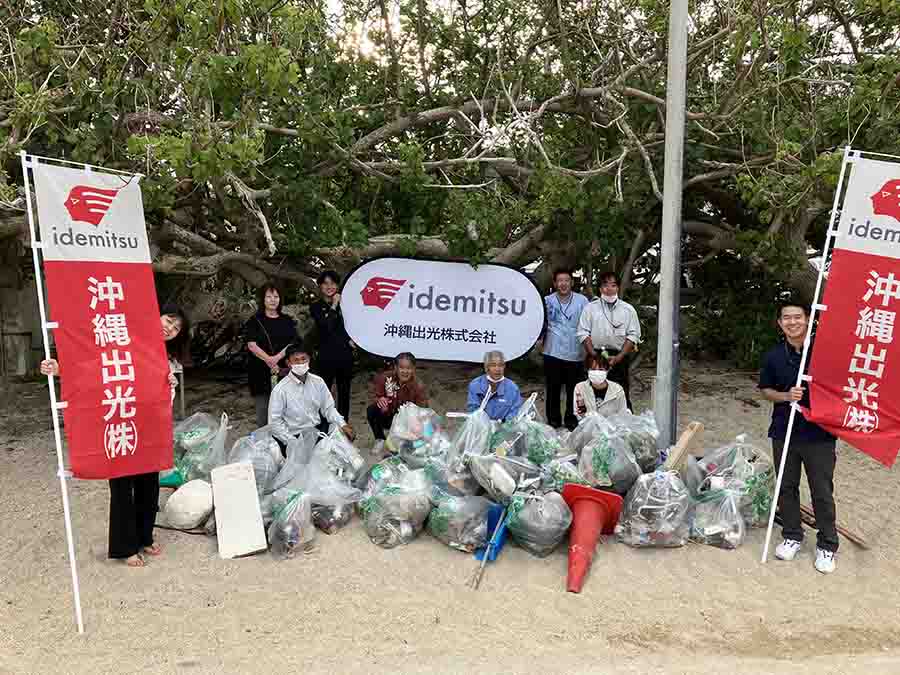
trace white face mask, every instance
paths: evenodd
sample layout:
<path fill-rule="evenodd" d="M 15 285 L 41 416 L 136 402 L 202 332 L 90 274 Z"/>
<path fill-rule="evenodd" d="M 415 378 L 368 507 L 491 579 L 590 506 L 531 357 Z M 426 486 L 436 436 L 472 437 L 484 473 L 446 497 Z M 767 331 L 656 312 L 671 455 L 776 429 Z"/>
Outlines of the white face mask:
<path fill-rule="evenodd" d="M 607 371 L 603 370 L 590 370 L 588 373 L 589 381 L 594 385 L 601 385 L 607 382 Z"/>
<path fill-rule="evenodd" d="M 504 380 L 505 378 L 504 376 L 500 376 L 500 377 L 495 379 L 490 375 L 486 375 L 488 381 L 495 384 L 500 382 Z"/>
<path fill-rule="evenodd" d="M 296 377 L 301 378 L 306 375 L 309 370 L 309 366 L 308 362 L 303 364 L 299 364 L 291 366 L 291 371 Z"/>
<path fill-rule="evenodd" d="M 614 304 L 618 300 L 618 296 L 617 294 L 613 295 L 609 295 L 603 294 L 601 296 L 604 301 L 610 304 Z"/>

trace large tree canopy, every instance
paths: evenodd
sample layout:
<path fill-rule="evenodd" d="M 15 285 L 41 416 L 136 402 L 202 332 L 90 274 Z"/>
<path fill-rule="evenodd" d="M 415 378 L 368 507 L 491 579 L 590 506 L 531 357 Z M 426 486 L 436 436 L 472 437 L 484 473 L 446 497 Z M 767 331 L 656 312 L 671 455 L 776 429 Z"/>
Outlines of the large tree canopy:
<path fill-rule="evenodd" d="M 207 279 L 226 271 L 256 285 L 269 276 L 310 287 L 312 274 L 326 265 L 346 269 L 365 255 L 410 253 L 521 265 L 541 260 L 541 271 L 560 263 L 618 268 L 636 289 L 652 283 L 658 250 L 665 118 L 667 4 L 649 0 L 580 1 L 542 0 L 306 0 L 24 0 L 0 7 L 0 238 L 22 233 L 24 207 L 13 186 L 20 181 L 19 150 L 144 172 L 145 205 L 158 272 L 179 278 Z M 691 4 L 685 158 L 683 246 L 687 283 L 721 279 L 732 263 L 754 269 L 807 296 L 812 294 L 816 273 L 809 261 L 820 247 L 844 145 L 900 154 L 900 3 L 874 0 L 694 0 Z"/>

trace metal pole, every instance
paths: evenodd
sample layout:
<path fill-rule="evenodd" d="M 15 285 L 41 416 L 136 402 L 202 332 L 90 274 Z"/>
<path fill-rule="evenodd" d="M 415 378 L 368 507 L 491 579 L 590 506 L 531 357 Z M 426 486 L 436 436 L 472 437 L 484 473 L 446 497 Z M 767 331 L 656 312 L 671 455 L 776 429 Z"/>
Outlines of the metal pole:
<path fill-rule="evenodd" d="M 657 382 L 655 413 L 660 430 L 659 443 L 665 447 L 675 444 L 677 428 L 677 406 L 679 367 L 679 340 L 681 211 L 682 197 L 684 128 L 685 123 L 687 39 L 688 0 L 672 0 L 669 19 L 664 176 L 659 304 L 658 311 Z"/>
<path fill-rule="evenodd" d="M 77 629 L 79 634 L 84 634 L 84 627 L 80 595 L 80 586 L 78 576 L 68 491 L 66 481 L 72 475 L 65 468 L 64 464 L 61 433 L 59 423 L 59 410 L 64 408 L 66 404 L 57 402 L 53 375 L 48 377 L 48 383 L 58 467 L 57 473 L 60 483 L 72 584 Z M 41 246 L 36 234 L 28 170 L 32 165 L 23 149 L 20 154 L 25 188 L 28 220 L 30 232 L 34 268 L 42 330 L 45 359 L 50 359 L 49 330 L 57 326 L 48 322 L 44 298 L 44 290 L 42 272 L 38 251 Z"/>
<path fill-rule="evenodd" d="M 795 386 L 800 387 L 803 381 L 808 381 L 809 377 L 804 374 L 808 357 L 815 318 L 818 311 L 826 310 L 819 302 L 828 256 L 835 233 L 835 223 L 844 183 L 847 165 L 851 162 L 852 153 L 851 146 L 846 146 L 834 199 L 817 282 L 810 313 L 808 330 L 804 340 L 803 351 Z M 770 509 L 764 548 L 761 558 L 762 564 L 767 562 L 768 554 L 787 456 L 798 407 L 798 403 L 792 402 L 790 411 L 788 424 L 777 475 L 774 495 Z"/>

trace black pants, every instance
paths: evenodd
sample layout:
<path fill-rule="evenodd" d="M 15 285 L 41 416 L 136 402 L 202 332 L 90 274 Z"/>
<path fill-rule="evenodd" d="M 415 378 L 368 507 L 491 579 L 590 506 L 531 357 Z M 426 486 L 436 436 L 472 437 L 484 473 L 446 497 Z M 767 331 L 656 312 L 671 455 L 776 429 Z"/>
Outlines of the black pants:
<path fill-rule="evenodd" d="M 369 425 L 376 440 L 385 440 L 385 430 L 389 430 L 393 421 L 395 413 L 384 413 L 377 405 L 373 404 L 367 408 L 367 418 Z"/>
<path fill-rule="evenodd" d="M 783 525 L 783 538 L 802 541 L 804 536 L 801 522 L 800 493 L 801 467 L 805 469 L 810 490 L 817 529 L 817 546 L 828 551 L 837 551 L 839 543 L 836 527 L 836 510 L 833 495 L 833 478 L 836 459 L 835 441 L 803 442 L 792 440 L 788 450 L 778 507 Z M 783 441 L 772 439 L 776 470 L 780 464 Z"/>
<path fill-rule="evenodd" d="M 607 379 L 622 386 L 625 394 L 627 407 L 629 411 L 633 411 L 632 403 L 630 397 L 630 375 L 631 355 L 629 352 L 624 359 L 610 369 L 607 375 Z M 607 352 L 610 357 L 618 355 L 620 352 L 617 350 L 606 349 Z"/>
<path fill-rule="evenodd" d="M 564 424 L 568 429 L 572 430 L 578 425 L 574 407 L 574 389 L 576 384 L 585 379 L 584 365 L 579 361 L 568 361 L 550 356 L 544 355 L 544 370 L 546 386 L 546 405 L 545 409 L 547 422 L 551 427 L 558 428 Z M 566 402 L 565 407 L 565 419 L 561 414 L 560 397 L 563 386 L 565 389 Z"/>
<path fill-rule="evenodd" d="M 139 553 L 143 548 L 153 544 L 153 530 L 158 509 L 159 491 L 159 474 L 154 472 L 109 480 L 110 494 L 109 543 L 108 554 L 110 558 L 127 558 Z"/>
<path fill-rule="evenodd" d="M 336 408 L 345 421 L 349 423 L 351 382 L 353 377 L 353 361 L 345 362 L 321 362 L 318 366 L 318 373 L 329 389 L 336 383 L 337 392 L 336 401 Z"/>

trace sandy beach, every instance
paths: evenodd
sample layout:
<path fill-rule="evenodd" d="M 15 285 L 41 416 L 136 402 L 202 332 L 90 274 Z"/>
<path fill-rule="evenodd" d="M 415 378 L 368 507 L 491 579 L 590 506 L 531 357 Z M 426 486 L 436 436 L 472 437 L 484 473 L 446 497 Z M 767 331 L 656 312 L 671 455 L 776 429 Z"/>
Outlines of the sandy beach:
<path fill-rule="evenodd" d="M 900 483 L 896 470 L 889 471 L 851 448 L 839 445 L 836 490 L 839 520 L 865 536 L 872 546 L 867 552 L 842 539 L 836 574 L 826 577 L 813 571 L 814 531 L 810 531 L 796 562 L 759 564 L 765 530 L 753 530 L 742 548 L 732 552 L 695 544 L 674 550 L 633 550 L 611 539 L 601 543 L 582 594 L 565 593 L 566 547 L 541 560 L 511 545 L 488 570 L 478 592 L 465 587 L 475 560 L 440 543 L 425 532 L 410 545 L 385 551 L 369 541 L 358 519 L 332 537 L 319 533 L 314 554 L 280 563 L 267 554 L 227 561 L 218 559 L 215 538 L 156 530 L 165 555 L 136 570 L 106 560 L 108 489 L 103 481 L 70 481 L 70 488 L 86 635 L 76 635 L 54 445 L 44 383 L 13 384 L 3 393 L 0 414 L 0 524 L 0 672 L 7 673 L 542 673 L 900 673 Z M 713 449 L 742 432 L 765 448 L 770 406 L 759 399 L 753 374 L 736 372 L 721 365 L 686 363 L 683 370 L 680 422 L 703 421 L 702 448 Z M 187 411 L 228 412 L 233 423 L 228 445 L 252 429 L 252 401 L 245 387 L 197 378 L 188 384 Z M 479 369 L 440 364 L 419 368 L 437 411 L 460 410 L 464 404 L 466 383 Z M 368 374 L 355 380 L 352 419 L 363 451 L 372 445 L 364 414 Z M 634 396 L 638 411 L 648 407 L 652 371 L 642 371 Z M 524 391 L 543 390 L 539 370 L 529 379 L 517 378 Z"/>

